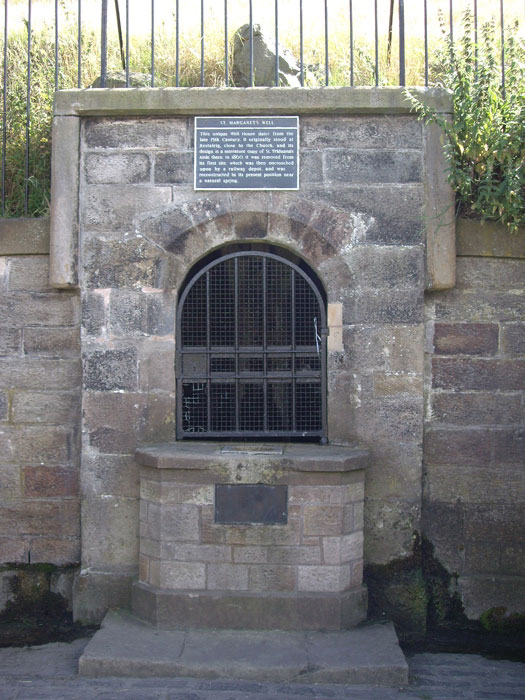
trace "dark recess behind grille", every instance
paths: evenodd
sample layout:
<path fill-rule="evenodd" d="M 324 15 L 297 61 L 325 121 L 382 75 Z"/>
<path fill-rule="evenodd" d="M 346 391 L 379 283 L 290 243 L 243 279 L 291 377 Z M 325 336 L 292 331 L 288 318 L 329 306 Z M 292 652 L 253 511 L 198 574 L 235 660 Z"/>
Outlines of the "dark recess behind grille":
<path fill-rule="evenodd" d="M 265 438 L 270 437 L 324 439 L 326 435 L 325 328 L 325 310 L 321 292 L 297 265 L 272 253 L 246 251 L 227 255 L 210 263 L 189 279 L 181 295 L 178 316 L 177 359 L 178 406 L 177 437 L 213 438 Z"/>

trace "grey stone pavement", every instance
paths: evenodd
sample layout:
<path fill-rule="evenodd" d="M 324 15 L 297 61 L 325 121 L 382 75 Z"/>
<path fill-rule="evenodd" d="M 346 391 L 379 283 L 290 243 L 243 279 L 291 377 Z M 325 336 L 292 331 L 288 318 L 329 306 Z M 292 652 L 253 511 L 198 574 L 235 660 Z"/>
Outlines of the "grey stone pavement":
<path fill-rule="evenodd" d="M 475 655 L 421 653 L 409 657 L 410 684 L 402 688 L 385 688 L 344 685 L 273 683 L 233 680 L 209 680 L 186 678 L 112 678 L 96 679 L 82 678 L 77 675 L 78 659 L 89 639 L 85 638 L 69 643 L 57 643 L 34 647 L 0 649 L 0 700 L 22 699 L 27 700 L 91 699 L 168 700 L 420 700 L 510 700 L 525 699 L 525 663 L 488 659 Z"/>

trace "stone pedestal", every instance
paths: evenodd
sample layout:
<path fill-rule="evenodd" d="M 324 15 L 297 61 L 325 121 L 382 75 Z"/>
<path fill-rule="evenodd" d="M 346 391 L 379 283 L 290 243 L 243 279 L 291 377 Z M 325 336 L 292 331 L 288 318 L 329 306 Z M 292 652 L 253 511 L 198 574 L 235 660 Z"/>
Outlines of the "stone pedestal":
<path fill-rule="evenodd" d="M 160 627 L 199 627 L 259 629 L 333 630 L 353 627 L 366 617 L 366 589 L 362 586 L 364 473 L 369 453 L 360 447 L 321 446 L 296 444 L 246 445 L 182 442 L 143 448 L 135 454 L 141 469 L 139 581 L 132 588 L 132 606 L 134 613 Z M 247 509 L 236 511 L 236 502 L 232 500 L 233 514 L 225 523 L 215 501 L 217 485 L 240 485 L 242 489 L 232 489 L 233 500 L 244 494 L 253 499 L 253 517 Z M 277 518 L 272 514 L 271 489 L 267 506 L 255 514 L 262 490 L 250 490 L 250 485 L 284 486 L 286 517 Z"/>

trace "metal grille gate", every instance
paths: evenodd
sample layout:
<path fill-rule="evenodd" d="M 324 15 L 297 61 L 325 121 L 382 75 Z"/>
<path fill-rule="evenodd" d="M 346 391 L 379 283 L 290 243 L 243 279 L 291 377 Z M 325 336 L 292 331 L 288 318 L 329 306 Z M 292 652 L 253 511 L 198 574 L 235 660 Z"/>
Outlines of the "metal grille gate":
<path fill-rule="evenodd" d="M 326 440 L 326 314 L 320 291 L 308 275 L 293 263 L 271 253 L 247 251 L 229 254 L 209 264 L 192 279 L 181 295 L 177 317 L 177 438 L 231 437 L 248 438 L 277 437 L 296 437 Z"/>

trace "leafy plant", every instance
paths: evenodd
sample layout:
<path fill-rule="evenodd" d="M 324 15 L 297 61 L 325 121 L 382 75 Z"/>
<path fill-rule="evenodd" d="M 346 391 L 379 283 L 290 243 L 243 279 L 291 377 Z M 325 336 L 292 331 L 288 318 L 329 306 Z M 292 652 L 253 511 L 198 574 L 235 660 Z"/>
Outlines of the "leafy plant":
<path fill-rule="evenodd" d="M 463 35 L 457 44 L 448 37 L 438 53 L 434 68 L 434 83 L 450 89 L 453 96 L 454 115 L 451 121 L 426 106 L 407 90 L 407 94 L 420 118 L 440 125 L 446 136 L 445 153 L 448 164 L 448 179 L 456 194 L 457 214 L 494 220 L 504 223 L 513 231 L 525 222 L 525 48 L 517 38 L 517 24 L 507 30 L 505 45 L 505 83 L 503 87 L 500 66 L 501 47 L 497 41 L 494 23 L 490 21 L 481 27 L 479 43 L 473 42 L 473 23 L 470 11 L 466 11 L 463 18 Z"/>

